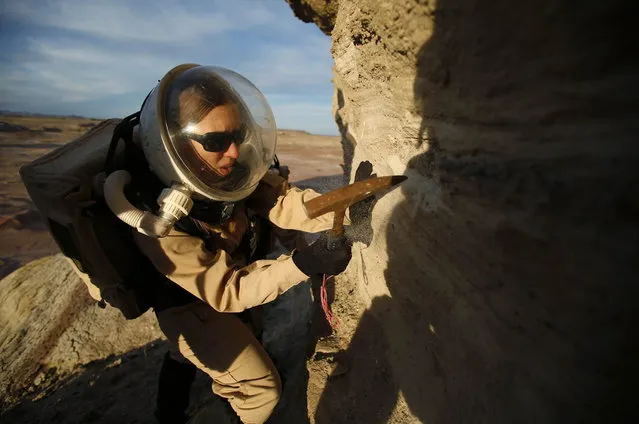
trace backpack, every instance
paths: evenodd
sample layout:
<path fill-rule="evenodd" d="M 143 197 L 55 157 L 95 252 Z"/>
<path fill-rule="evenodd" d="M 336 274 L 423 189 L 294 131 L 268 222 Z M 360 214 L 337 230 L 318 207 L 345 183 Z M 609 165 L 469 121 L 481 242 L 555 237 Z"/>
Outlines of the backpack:
<path fill-rule="evenodd" d="M 103 309 L 108 304 L 118 309 L 127 320 L 137 318 L 150 308 L 151 303 L 145 294 L 144 286 L 148 286 L 159 273 L 137 247 L 134 241 L 131 227 L 118 219 L 105 202 L 102 192 L 106 166 L 125 167 L 127 160 L 127 150 L 117 143 L 121 138 L 131 145 L 131 132 L 140 114 L 134 114 L 121 120 L 113 119 L 105 120 L 77 138 L 20 168 L 21 177 L 30 197 L 64 256 L 68 258 L 73 268 L 87 286 L 89 293 Z"/>
<path fill-rule="evenodd" d="M 154 267 L 150 261 L 138 248 L 133 237 L 133 229 L 121 220 L 110 210 L 103 196 L 103 184 L 107 175 L 117 169 L 126 169 L 133 175 L 132 182 L 126 189 L 129 197 L 150 207 L 157 206 L 157 198 L 163 186 L 150 170 L 139 147 L 132 142 L 133 127 L 139 123 L 139 112 L 120 120 L 114 119 L 105 120 L 77 138 L 20 168 L 20 175 L 29 195 L 56 243 L 99 306 L 104 308 L 108 304 L 118 309 L 126 319 L 135 319 L 152 307 L 158 310 L 165 307 L 193 301 L 194 297 L 171 282 Z M 253 260 L 263 258 L 272 245 L 274 235 L 283 240 L 288 232 L 281 230 L 271 233 L 269 223 L 263 220 L 259 224 L 258 239 L 246 237 L 250 244 L 247 257 Z M 275 155 L 273 171 L 287 179 L 288 168 L 281 165 Z M 144 191 L 135 181 L 142 181 L 151 188 Z M 185 217 L 182 223 L 187 223 L 191 217 Z M 121 139 L 125 145 L 118 144 Z M 191 215 L 195 215 L 195 207 Z"/>

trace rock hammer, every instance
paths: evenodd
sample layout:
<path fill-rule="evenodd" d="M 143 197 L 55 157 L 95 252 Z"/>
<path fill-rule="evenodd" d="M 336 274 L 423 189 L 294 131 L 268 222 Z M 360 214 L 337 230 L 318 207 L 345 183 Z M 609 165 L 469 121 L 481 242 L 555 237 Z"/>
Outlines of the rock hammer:
<path fill-rule="evenodd" d="M 312 219 L 331 212 L 335 213 L 332 229 L 328 233 L 328 248 L 331 250 L 338 246 L 342 241 L 344 237 L 344 220 L 346 209 L 358 202 L 368 198 L 383 190 L 391 188 L 407 179 L 407 177 L 402 175 L 395 175 L 393 176 L 371 177 L 350 184 L 321 195 L 304 203 L 304 206 L 308 217 Z"/>

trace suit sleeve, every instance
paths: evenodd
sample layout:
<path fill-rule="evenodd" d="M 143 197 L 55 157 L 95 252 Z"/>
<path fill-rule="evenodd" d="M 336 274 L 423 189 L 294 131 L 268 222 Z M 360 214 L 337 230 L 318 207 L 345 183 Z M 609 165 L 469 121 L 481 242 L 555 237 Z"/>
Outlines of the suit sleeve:
<path fill-rule="evenodd" d="M 295 186 L 291 186 L 281 177 L 270 174 L 266 174 L 253 195 L 249 199 L 246 205 L 266 217 L 271 222 L 280 228 L 315 233 L 331 229 L 333 224 L 334 213 L 328 213 L 313 219 L 308 218 L 304 207 L 304 203 L 322 194 L 310 189 L 303 190 Z M 350 225 L 348 209 L 344 221 L 344 225 Z"/>
<path fill-rule="evenodd" d="M 284 255 L 275 260 L 260 260 L 245 266 L 231 257 L 226 251 L 219 249 L 213 252 L 205 248 L 203 241 L 196 237 L 173 230 L 167 237 L 156 239 L 138 233 L 134 235 L 138 246 L 160 272 L 175 283 L 221 312 L 240 312 L 246 309 L 272 301 L 283 292 L 309 278 L 296 267 L 290 256 Z"/>

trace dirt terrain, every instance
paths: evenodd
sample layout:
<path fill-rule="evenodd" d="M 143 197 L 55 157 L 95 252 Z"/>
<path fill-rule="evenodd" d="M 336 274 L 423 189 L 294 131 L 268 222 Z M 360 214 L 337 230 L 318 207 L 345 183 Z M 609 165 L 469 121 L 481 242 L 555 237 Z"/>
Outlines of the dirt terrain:
<path fill-rule="evenodd" d="M 86 131 L 99 121 L 90 119 L 0 116 L 0 189 L 0 263 L 0 278 L 31 260 L 55 253 L 58 249 L 41 222 L 38 213 L 34 210 L 18 174 L 19 167 L 33 160 Z"/>
<path fill-rule="evenodd" d="M 151 423 L 159 368 L 167 347 L 153 315 L 149 313 L 134 321 L 125 321 L 113 308 L 101 309 L 97 307 L 62 256 L 30 202 L 18 174 L 19 167 L 75 137 L 99 121 L 74 118 L 11 117 L 1 117 L 0 140 L 2 183 L 0 187 L 0 229 L 2 268 L 0 315 L 0 372 L 3 385 L 0 391 L 0 416 L 3 422 L 38 423 Z M 341 320 L 341 326 L 332 332 L 317 304 L 319 281 L 300 285 L 264 308 L 264 326 L 263 343 L 277 364 L 285 384 L 283 399 L 271 422 L 291 423 L 310 422 L 352 422 L 353 406 L 351 388 L 360 382 L 358 378 L 350 379 L 348 369 L 372 370 L 383 384 L 384 366 L 375 358 L 364 358 L 353 363 L 345 350 L 363 312 L 363 306 L 353 296 L 354 286 L 342 279 L 336 286 L 329 284 L 335 312 Z M 342 182 L 342 152 L 338 137 L 316 136 L 300 131 L 279 130 L 277 154 L 281 163 L 290 167 L 292 182 L 324 192 Z M 211 396 L 208 376 L 200 373 L 193 388 L 191 409 L 194 422 L 234 422 L 226 404 Z"/>

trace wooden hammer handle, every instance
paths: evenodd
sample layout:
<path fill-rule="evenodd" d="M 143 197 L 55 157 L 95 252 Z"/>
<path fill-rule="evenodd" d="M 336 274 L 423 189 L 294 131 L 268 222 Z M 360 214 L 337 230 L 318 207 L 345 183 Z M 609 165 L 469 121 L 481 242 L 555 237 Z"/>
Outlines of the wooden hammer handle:
<path fill-rule="evenodd" d="M 328 250 L 333 250 L 337 248 L 342 241 L 344 234 L 344 220 L 345 214 L 346 208 L 335 211 L 332 229 L 328 233 Z"/>

